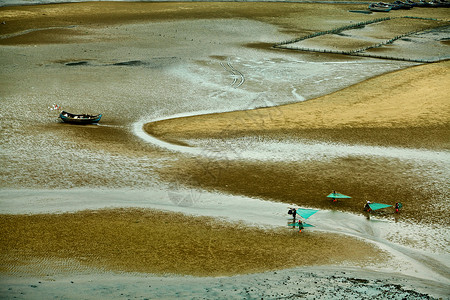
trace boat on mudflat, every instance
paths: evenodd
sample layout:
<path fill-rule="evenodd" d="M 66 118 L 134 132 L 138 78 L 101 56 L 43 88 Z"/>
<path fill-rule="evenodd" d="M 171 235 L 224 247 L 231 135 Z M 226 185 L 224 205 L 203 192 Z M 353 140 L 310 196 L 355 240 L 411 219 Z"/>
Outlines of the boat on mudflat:
<path fill-rule="evenodd" d="M 59 116 L 63 122 L 67 123 L 78 124 L 95 124 L 99 122 L 102 116 L 102 114 L 95 115 L 83 114 L 72 114 L 65 111 L 62 111 Z"/>
<path fill-rule="evenodd" d="M 403 2 L 399 0 L 395 1 L 394 1 L 392 5 L 394 7 L 391 9 L 411 9 L 413 6 L 412 5 L 405 2 Z"/>
<path fill-rule="evenodd" d="M 371 3 L 368 8 L 369 8 L 370 11 L 379 12 L 389 12 L 392 8 L 392 6 L 385 3 L 380 2 L 378 3 Z"/>

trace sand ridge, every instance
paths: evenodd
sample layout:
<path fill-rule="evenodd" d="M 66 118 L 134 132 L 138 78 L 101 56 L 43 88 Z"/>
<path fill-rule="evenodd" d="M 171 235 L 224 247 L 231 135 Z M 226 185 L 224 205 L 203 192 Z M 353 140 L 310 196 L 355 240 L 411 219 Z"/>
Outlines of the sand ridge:
<path fill-rule="evenodd" d="M 283 131 L 296 131 L 304 129 L 372 128 L 398 128 L 440 126 L 448 126 L 450 118 L 450 104 L 448 100 L 450 88 L 442 83 L 450 81 L 450 61 L 419 66 L 377 77 L 356 85 L 320 98 L 298 103 L 272 108 L 263 108 L 252 111 L 242 111 L 219 114 L 206 115 L 160 121 L 146 124 L 144 129 L 151 134 L 161 138 L 181 138 L 212 137 L 227 130 L 241 134 L 260 131 L 260 124 L 264 122 L 264 131 L 278 130 Z"/>

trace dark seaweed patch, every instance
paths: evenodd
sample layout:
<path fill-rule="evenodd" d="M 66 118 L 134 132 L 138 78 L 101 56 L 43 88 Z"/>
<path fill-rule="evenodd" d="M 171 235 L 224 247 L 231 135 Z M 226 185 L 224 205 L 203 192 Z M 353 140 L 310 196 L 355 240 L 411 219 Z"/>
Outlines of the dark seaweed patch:
<path fill-rule="evenodd" d="M 118 62 L 111 65 L 114 66 L 132 66 L 130 67 L 139 66 L 143 66 L 156 69 L 157 68 L 163 68 L 168 66 L 174 63 L 179 58 L 175 57 L 160 57 L 158 58 L 153 58 L 149 61 L 135 60 L 120 62 Z"/>
<path fill-rule="evenodd" d="M 89 63 L 86 61 L 81 61 L 77 62 L 71 62 L 64 64 L 67 66 L 75 66 L 86 65 Z"/>
<path fill-rule="evenodd" d="M 133 61 L 128 61 L 116 63 L 112 64 L 115 66 L 138 66 L 145 65 L 145 63 L 139 60 L 131 60 Z"/>
<path fill-rule="evenodd" d="M 368 14 L 372 14 L 372 11 L 364 10 L 349 10 L 349 12 L 356 13 Z"/>
<path fill-rule="evenodd" d="M 357 278 L 347 278 L 347 280 L 353 283 L 368 284 L 369 282 L 369 280 Z"/>

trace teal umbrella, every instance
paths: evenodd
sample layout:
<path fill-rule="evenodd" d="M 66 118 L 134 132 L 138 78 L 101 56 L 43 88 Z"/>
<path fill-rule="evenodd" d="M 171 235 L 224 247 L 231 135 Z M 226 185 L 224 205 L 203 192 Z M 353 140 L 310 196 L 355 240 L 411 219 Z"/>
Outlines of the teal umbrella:
<path fill-rule="evenodd" d="M 390 205 L 379 203 L 369 203 L 369 208 L 370 206 L 371 210 L 376 210 L 389 207 L 392 207 L 392 205 Z"/>
<path fill-rule="evenodd" d="M 313 215 L 314 214 L 320 210 L 309 209 L 305 209 L 299 208 L 295 212 L 303 218 L 306 219 Z"/>
<path fill-rule="evenodd" d="M 332 193 L 330 193 L 327 197 L 335 199 L 338 199 L 351 198 L 351 197 L 340 193 L 334 192 Z"/>

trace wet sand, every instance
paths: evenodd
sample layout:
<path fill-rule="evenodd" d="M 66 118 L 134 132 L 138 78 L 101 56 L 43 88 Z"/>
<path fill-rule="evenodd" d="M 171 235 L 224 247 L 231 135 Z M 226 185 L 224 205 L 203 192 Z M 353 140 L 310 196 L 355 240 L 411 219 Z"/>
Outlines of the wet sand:
<path fill-rule="evenodd" d="M 114 271 L 113 280 L 135 295 L 173 297 L 170 287 L 161 286 L 148 290 L 128 284 L 138 271 L 156 281 L 161 279 L 147 273 L 168 274 L 221 275 L 276 270 L 282 278 L 266 273 L 226 278 L 223 289 L 228 297 L 242 297 L 255 280 L 262 284 L 266 275 L 275 281 L 256 296 L 281 297 L 285 291 L 269 294 L 273 286 L 289 286 L 289 295 L 295 295 L 296 280 L 286 279 L 298 269 L 283 269 L 313 264 L 311 274 L 302 276 L 303 283 L 311 283 L 305 293 L 327 295 L 357 293 L 360 298 L 382 292 L 386 274 L 379 270 L 399 273 L 399 286 L 388 289 L 397 297 L 424 297 L 437 285 L 433 295 L 444 296 L 448 280 L 446 241 L 448 175 L 448 88 L 441 83 L 449 80 L 448 62 L 419 66 L 414 63 L 272 49 L 270 45 L 304 35 L 378 17 L 349 13 L 349 4 L 239 3 L 86 3 L 0 8 L 1 58 L 3 115 L 1 119 L 3 153 L 2 218 L 7 243 L 2 244 L 3 266 L 2 287 L 9 296 L 37 285 L 35 281 L 77 278 L 84 283 L 87 295 L 94 295 L 112 279 L 102 275 Z M 293 204 L 324 209 L 314 222 L 317 228 L 300 235 L 286 227 L 285 207 Z M 71 112 L 105 113 L 100 125 L 83 127 L 60 124 L 46 106 L 56 102 Z M 365 220 L 360 211 L 365 200 L 392 202 L 399 200 L 406 206 L 399 216 L 388 210 Z M 391 16 L 408 15 L 446 20 L 448 9 L 415 9 L 392 12 Z M 344 265 L 362 269 L 355 281 L 322 271 L 318 264 L 337 269 Z M 221 269 L 206 263 L 210 236 L 224 236 L 217 240 Z M 189 290 L 184 297 L 222 297 L 213 285 L 210 290 Z M 324 196 L 333 190 L 351 194 L 354 198 L 333 204 Z M 157 257 L 146 252 L 151 248 L 166 249 L 175 238 L 177 246 Z M 226 111 L 232 112 L 166 120 L 172 116 Z M 183 271 L 177 269 L 179 248 L 186 250 Z M 223 217 L 219 227 L 210 226 L 212 221 L 195 215 Z M 155 212 L 147 208 L 188 212 L 188 216 Z M 418 234 L 410 222 L 419 222 L 430 231 Z M 337 286 L 323 289 L 316 283 L 333 279 Z M 41 288 L 44 294 L 51 295 L 63 285 Z M 296 259 L 295 251 L 300 247 L 310 259 Z M 227 203 L 243 206 L 242 212 L 233 214 Z M 173 275 L 179 288 L 191 279 Z M 146 122 L 145 129 L 160 141 L 151 140 L 139 127 Z M 283 241 L 293 236 L 300 241 L 287 247 Z M 331 243 L 344 251 L 332 252 L 323 242 Z M 108 298 L 121 298 L 109 286 Z M 100 280 L 97 285 L 89 286 L 90 276 Z M 197 281 L 195 288 L 207 284 L 208 278 Z M 277 105 L 270 109 L 247 110 L 256 107 Z M 402 289 L 414 284 L 419 292 Z M 350 9 L 363 9 L 367 5 L 355 4 Z M 135 207 L 126 211 L 111 207 Z M 435 281 L 423 284 L 424 276 Z M 123 235 L 113 229 L 123 226 Z M 156 223 L 154 215 L 164 215 Z M 136 260 L 136 252 L 145 254 Z M 377 232 L 383 223 L 384 233 Z M 121 237 L 123 241 L 110 248 Z M 262 215 L 271 221 L 260 220 Z"/>
<path fill-rule="evenodd" d="M 103 268 L 118 272 L 165 273 L 201 276 L 228 276 L 238 274 L 256 273 L 262 271 L 293 268 L 298 265 L 327 265 L 335 261 L 349 261 L 353 264 L 370 265 L 388 254 L 375 249 L 365 242 L 347 237 L 332 234 L 310 233 L 299 234 L 297 230 L 290 230 L 250 228 L 237 224 L 228 223 L 212 218 L 190 217 L 180 214 L 138 209 L 118 209 L 112 210 L 87 211 L 67 214 L 16 216 L 1 216 L 2 254 L 8 254 L 2 258 L 2 271 L 13 275 L 17 273 L 16 260 L 30 261 L 50 257 L 63 260 L 69 257 L 82 258 L 82 264 L 92 267 Z M 30 274 L 45 275 L 38 269 Z M 349 251 L 342 251 L 344 243 Z M 300 248 L 302 256 L 297 256 Z M 10 254 L 18 253 L 17 258 Z"/>

